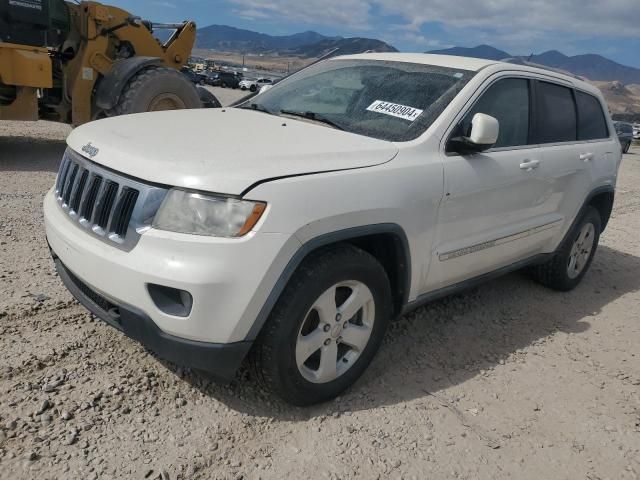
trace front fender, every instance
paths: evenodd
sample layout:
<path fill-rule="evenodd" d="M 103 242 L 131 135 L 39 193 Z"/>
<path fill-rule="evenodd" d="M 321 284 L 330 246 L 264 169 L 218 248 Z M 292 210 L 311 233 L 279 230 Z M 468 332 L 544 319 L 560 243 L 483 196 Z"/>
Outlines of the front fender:
<path fill-rule="evenodd" d="M 302 262 L 313 252 L 327 246 L 347 241 L 353 241 L 360 238 L 378 234 L 391 234 L 396 238 L 400 246 L 400 257 L 399 262 L 405 265 L 402 281 L 404 293 L 402 303 L 402 308 L 408 301 L 407 296 L 411 279 L 411 260 L 409 246 L 405 231 L 399 225 L 390 223 L 383 223 L 347 228 L 330 232 L 312 238 L 299 245 L 277 277 L 275 283 L 268 289 L 269 293 L 258 313 L 244 341 L 254 341 L 259 334 L 289 281 Z M 266 279 L 272 278 L 272 275 L 266 275 Z M 295 239 L 295 235 L 290 238 Z"/>

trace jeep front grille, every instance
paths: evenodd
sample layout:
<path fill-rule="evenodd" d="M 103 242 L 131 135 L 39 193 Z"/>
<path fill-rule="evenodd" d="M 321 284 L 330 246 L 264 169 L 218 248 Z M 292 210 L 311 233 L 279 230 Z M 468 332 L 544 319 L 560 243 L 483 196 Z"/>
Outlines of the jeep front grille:
<path fill-rule="evenodd" d="M 136 244 L 142 231 L 150 226 L 154 216 L 168 190 L 164 188 L 150 185 L 103 168 L 68 149 L 61 164 L 55 186 L 55 192 L 58 203 L 66 214 L 89 233 L 108 243 L 128 251 Z"/>

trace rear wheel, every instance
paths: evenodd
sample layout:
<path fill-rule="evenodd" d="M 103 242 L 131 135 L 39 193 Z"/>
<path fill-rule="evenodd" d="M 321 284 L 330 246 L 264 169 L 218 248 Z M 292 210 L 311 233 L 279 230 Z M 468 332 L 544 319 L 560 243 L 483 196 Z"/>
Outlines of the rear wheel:
<path fill-rule="evenodd" d="M 250 90 L 252 92 L 256 92 L 257 90 L 257 86 L 255 85 L 251 85 Z"/>
<path fill-rule="evenodd" d="M 631 142 L 627 142 L 627 143 L 624 148 L 623 150 L 623 154 L 624 152 L 625 154 L 629 152 L 631 144 Z"/>
<path fill-rule="evenodd" d="M 379 348 L 391 315 L 391 295 L 389 282 L 384 269 L 376 259 L 366 252 L 351 246 L 344 246 L 317 254 L 305 261 L 289 282 L 254 347 L 251 357 L 251 362 L 258 379 L 270 390 L 291 404 L 303 406 L 330 400 L 338 395 L 355 382 L 368 366 Z"/>
<path fill-rule="evenodd" d="M 579 222 L 575 224 L 562 245 L 549 261 L 541 265 L 536 266 L 531 269 L 532 276 L 540 283 L 550 288 L 561 291 L 568 291 L 573 289 L 579 284 L 591 265 L 598 246 L 602 225 L 599 211 L 592 207 L 587 207 Z"/>
<path fill-rule="evenodd" d="M 169 68 L 155 67 L 143 70 L 134 76 L 125 87 L 118 104 L 110 115 L 120 115 L 156 111 L 198 108 L 202 107 L 196 87 L 181 73 Z"/>

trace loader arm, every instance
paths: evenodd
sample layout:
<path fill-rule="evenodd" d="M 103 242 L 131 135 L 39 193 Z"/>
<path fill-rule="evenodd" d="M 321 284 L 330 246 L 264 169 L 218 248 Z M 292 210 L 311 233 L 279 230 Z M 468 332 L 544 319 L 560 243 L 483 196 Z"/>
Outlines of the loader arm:
<path fill-rule="evenodd" d="M 198 90 L 179 70 L 187 63 L 196 39 L 196 24 L 190 21 L 172 24 L 154 24 L 143 20 L 120 8 L 92 1 L 64 0 L 10 1 L 0 0 L 0 120 L 35 120 L 39 118 L 70 123 L 75 126 L 106 116 L 181 108 L 201 108 L 212 103 L 203 101 L 203 89 Z M 153 28 L 175 30 L 164 44 L 154 37 Z M 31 5 L 36 3 L 42 7 L 36 10 Z"/>
<path fill-rule="evenodd" d="M 95 2 L 82 2 L 78 4 L 68 3 L 73 29 L 77 36 L 77 53 L 68 63 L 65 73 L 65 89 L 71 102 L 71 124 L 78 125 L 92 120 L 94 104 L 92 100 L 95 87 L 99 78 L 107 76 L 112 70 L 114 63 L 123 50 L 118 50 L 118 46 L 126 45 L 130 47 L 132 55 L 146 57 L 158 58 L 162 66 L 178 69 L 185 65 L 195 42 L 196 27 L 194 22 L 184 22 L 164 45 L 159 42 L 144 23 L 126 11 L 116 7 L 108 6 Z M 120 92 L 113 92 L 116 97 Z"/>

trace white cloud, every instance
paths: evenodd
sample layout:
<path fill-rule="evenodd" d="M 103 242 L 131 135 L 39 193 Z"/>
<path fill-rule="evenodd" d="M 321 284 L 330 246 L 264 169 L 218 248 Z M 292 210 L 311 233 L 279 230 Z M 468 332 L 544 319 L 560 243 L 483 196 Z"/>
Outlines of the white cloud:
<path fill-rule="evenodd" d="M 513 42 L 523 43 L 525 40 L 539 38 L 550 32 L 570 33 L 576 36 L 585 37 L 616 36 L 640 37 L 640 11 L 636 0 L 498 0 L 401 0 L 371 0 L 388 13 L 401 15 L 410 27 L 416 29 L 428 22 L 438 22 L 449 28 L 460 29 L 469 29 L 471 34 L 477 28 L 494 33 L 499 37 L 511 38 Z"/>
<path fill-rule="evenodd" d="M 397 0 L 282 0 L 229 0 L 237 6 L 238 14 L 253 12 L 256 19 L 259 15 L 277 20 L 288 20 L 316 25 L 332 26 L 336 30 L 369 30 L 369 35 L 381 36 L 410 42 L 417 46 L 439 46 L 428 43 L 430 39 L 423 36 L 421 29 L 425 24 L 434 22 L 440 24 L 450 36 L 460 35 L 460 43 L 486 42 L 521 51 L 536 50 L 539 42 L 553 39 L 556 44 L 559 38 L 572 39 L 603 37 L 631 37 L 640 38 L 640 11 L 637 0 Z M 383 27 L 373 18 L 374 11 L 404 19 L 403 24 Z"/>
<path fill-rule="evenodd" d="M 152 2 L 153 5 L 165 8 L 170 8 L 175 9 L 178 7 L 173 3 L 172 3 L 168 1 L 158 0 Z"/>
<path fill-rule="evenodd" d="M 303 3 L 297 0 L 229 0 L 237 6 L 236 14 L 247 17 L 282 19 L 309 24 L 342 27 L 360 30 L 367 29 L 370 23 L 370 2 L 366 0 L 308 0 Z M 254 14 L 249 16 L 248 12 Z"/>

